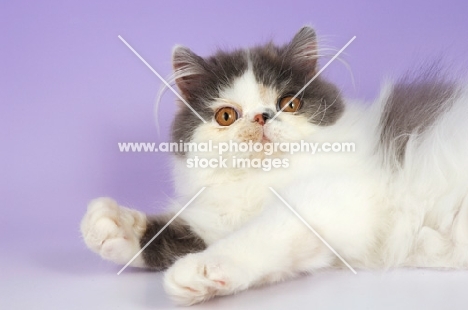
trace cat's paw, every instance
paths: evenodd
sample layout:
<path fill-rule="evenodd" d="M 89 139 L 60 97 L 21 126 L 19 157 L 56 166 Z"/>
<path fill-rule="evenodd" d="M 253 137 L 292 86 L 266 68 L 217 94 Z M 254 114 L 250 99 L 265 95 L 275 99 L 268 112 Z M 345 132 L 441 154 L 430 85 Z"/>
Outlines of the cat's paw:
<path fill-rule="evenodd" d="M 97 253 L 103 258 L 119 264 L 126 264 L 140 249 L 139 241 L 146 228 L 146 215 L 141 212 L 120 206 L 112 199 L 103 197 L 95 199 L 89 203 L 87 212 L 81 223 L 81 232 L 86 245 L 92 250 Z M 131 265 L 137 267 L 144 267 L 143 257 L 139 256 L 133 261 Z"/>
<path fill-rule="evenodd" d="M 180 259 L 165 273 L 164 282 L 164 286 L 167 293 L 178 305 L 190 305 L 208 300 L 217 295 L 226 295 L 234 293 L 247 287 L 246 283 L 242 282 L 242 275 L 234 263 L 225 257 L 219 257 L 213 256 L 203 253 L 190 254 Z"/>

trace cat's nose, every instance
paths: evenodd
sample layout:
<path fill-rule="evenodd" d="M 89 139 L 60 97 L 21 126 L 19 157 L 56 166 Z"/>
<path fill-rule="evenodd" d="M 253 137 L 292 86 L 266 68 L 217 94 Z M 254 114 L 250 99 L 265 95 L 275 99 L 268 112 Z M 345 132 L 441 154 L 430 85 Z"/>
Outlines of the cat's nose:
<path fill-rule="evenodd" d="M 260 114 L 258 114 L 254 116 L 254 122 L 256 122 L 263 126 L 268 118 L 268 114 L 264 113 Z"/>
<path fill-rule="evenodd" d="M 268 119 L 272 118 L 273 115 L 271 114 L 275 114 L 272 111 L 268 110 L 260 114 L 256 114 L 254 117 L 254 122 L 256 122 L 263 126 Z"/>

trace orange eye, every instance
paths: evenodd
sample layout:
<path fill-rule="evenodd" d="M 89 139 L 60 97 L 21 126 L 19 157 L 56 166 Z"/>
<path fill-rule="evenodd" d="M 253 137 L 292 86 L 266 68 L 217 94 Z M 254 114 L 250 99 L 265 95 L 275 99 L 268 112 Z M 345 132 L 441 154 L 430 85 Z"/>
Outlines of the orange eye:
<path fill-rule="evenodd" d="M 301 105 L 301 101 L 298 97 L 294 98 L 293 96 L 287 96 L 282 98 L 281 98 L 278 103 L 278 111 L 282 110 L 284 112 L 296 112 L 299 108 Z"/>
<path fill-rule="evenodd" d="M 215 119 L 219 125 L 224 126 L 229 126 L 235 122 L 238 118 L 238 114 L 236 110 L 234 108 L 230 107 L 223 107 L 216 111 L 215 115 Z"/>

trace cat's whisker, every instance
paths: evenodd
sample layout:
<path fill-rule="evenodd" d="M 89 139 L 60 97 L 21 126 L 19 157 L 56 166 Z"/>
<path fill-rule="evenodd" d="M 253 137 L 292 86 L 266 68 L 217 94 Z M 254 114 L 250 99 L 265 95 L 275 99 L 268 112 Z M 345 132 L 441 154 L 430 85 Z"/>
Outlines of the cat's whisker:
<path fill-rule="evenodd" d="M 351 80 L 352 85 L 354 89 L 356 89 L 355 78 L 352 70 L 351 67 L 347 61 L 339 57 L 338 56 L 337 60 L 344 65 L 348 72 L 349 72 Z"/>
<path fill-rule="evenodd" d="M 319 102 L 319 105 L 314 113 L 314 114 L 309 117 L 308 116 L 308 121 L 312 122 L 313 123 L 314 123 L 315 117 L 315 116 L 319 114 L 320 109 L 322 105 L 323 98 L 321 98 Z"/>
<path fill-rule="evenodd" d="M 169 88 L 168 85 L 173 86 L 175 85 L 177 80 L 186 77 L 197 74 L 199 73 L 195 71 L 188 65 L 181 67 L 176 70 L 170 75 L 166 78 L 167 86 L 164 82 L 159 90 L 155 102 L 154 107 L 155 123 L 158 135 L 160 135 L 159 114 L 160 104 L 163 96 Z"/>
<path fill-rule="evenodd" d="M 326 99 L 325 102 L 325 109 L 323 110 L 323 114 L 322 119 L 321 119 L 319 124 L 317 125 L 320 126 L 324 118 L 326 111 L 330 108 L 337 102 L 338 98 L 340 98 L 341 94 L 341 90 L 333 102 L 328 107 L 326 104 Z"/>
<path fill-rule="evenodd" d="M 319 123 L 318 126 L 320 126 L 322 122 L 324 117 L 325 117 L 325 115 L 327 108 L 326 99 L 324 99 L 324 101 L 325 109 L 323 109 L 323 113 L 322 118 L 321 118 Z"/>

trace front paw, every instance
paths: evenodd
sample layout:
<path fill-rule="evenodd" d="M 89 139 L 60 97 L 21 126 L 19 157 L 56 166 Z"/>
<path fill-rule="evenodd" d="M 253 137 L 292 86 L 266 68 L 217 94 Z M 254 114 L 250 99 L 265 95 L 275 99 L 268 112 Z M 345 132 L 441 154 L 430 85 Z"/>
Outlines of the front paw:
<path fill-rule="evenodd" d="M 103 258 L 119 264 L 126 264 L 140 249 L 139 241 L 146 228 L 146 215 L 141 212 L 120 206 L 112 199 L 103 197 L 91 201 L 88 206 L 88 210 L 81 223 L 81 230 L 83 238 L 87 246 Z M 144 267 L 143 258 L 139 257 L 132 262 L 132 266 Z"/>
<path fill-rule="evenodd" d="M 190 305 L 210 299 L 217 295 L 224 295 L 231 294 L 241 289 L 245 288 L 241 279 L 239 271 L 235 264 L 225 257 L 212 256 L 202 252 L 203 253 L 190 254 L 180 259 L 170 268 L 167 271 L 164 278 L 164 287 L 169 296 L 179 305 Z"/>

